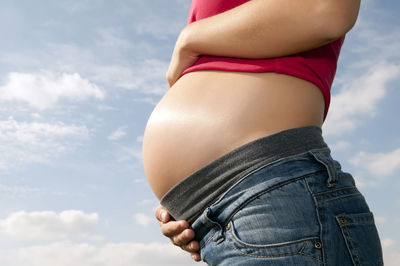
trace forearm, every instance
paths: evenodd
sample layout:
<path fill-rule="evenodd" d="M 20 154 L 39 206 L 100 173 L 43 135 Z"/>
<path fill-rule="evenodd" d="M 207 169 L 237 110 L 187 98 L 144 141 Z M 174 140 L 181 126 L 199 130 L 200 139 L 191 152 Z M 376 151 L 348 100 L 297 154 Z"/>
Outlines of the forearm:
<path fill-rule="evenodd" d="M 286 0 L 253 0 L 220 14 L 191 23 L 183 30 L 181 35 L 184 49 L 188 49 L 198 54 L 204 54 L 208 55 L 245 58 L 268 58 L 288 55 L 310 50 L 328 43 L 344 35 L 354 24 L 358 14 L 360 0 L 304 0 L 300 1 Z"/>

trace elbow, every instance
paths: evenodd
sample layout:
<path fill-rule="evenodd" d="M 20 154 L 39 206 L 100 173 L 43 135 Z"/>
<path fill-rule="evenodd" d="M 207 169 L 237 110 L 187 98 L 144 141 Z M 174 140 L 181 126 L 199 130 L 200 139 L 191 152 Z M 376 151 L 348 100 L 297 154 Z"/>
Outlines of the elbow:
<path fill-rule="evenodd" d="M 326 0 L 324 7 L 320 9 L 318 17 L 320 27 L 318 29 L 321 34 L 323 34 L 323 38 L 329 41 L 333 41 L 343 36 L 353 28 L 357 20 L 360 7 L 360 0 L 347 0 L 343 1 L 337 0 Z"/>

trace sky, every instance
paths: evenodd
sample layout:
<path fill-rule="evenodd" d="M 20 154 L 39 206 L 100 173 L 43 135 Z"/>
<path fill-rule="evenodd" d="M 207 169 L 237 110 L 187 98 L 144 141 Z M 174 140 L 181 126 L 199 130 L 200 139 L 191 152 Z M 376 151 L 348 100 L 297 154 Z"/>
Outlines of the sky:
<path fill-rule="evenodd" d="M 171 244 L 161 233 L 153 212 L 158 202 L 147 183 L 142 163 L 141 147 L 144 129 L 152 110 L 168 89 L 165 75 L 177 36 L 186 24 L 190 0 L 110 1 L 103 0 L 55 1 L 1 0 L 0 5 L 0 31 L 2 35 L 0 46 L 0 260 L 2 266 L 108 266 L 205 265 L 191 261 L 190 256 Z M 337 74 L 332 89 L 332 104 L 322 132 L 332 151 L 333 157 L 341 163 L 344 171 L 351 172 L 374 214 L 384 251 L 385 264 L 391 266 L 400 260 L 400 127 L 399 119 L 400 45 L 400 2 L 393 0 L 363 0 L 358 23 L 348 34 L 340 56 Z"/>

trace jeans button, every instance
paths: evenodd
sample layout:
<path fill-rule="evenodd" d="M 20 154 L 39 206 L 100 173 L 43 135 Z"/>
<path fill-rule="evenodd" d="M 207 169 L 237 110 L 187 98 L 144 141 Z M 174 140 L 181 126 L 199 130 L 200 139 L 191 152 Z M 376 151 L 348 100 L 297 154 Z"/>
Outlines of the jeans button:
<path fill-rule="evenodd" d="M 315 248 L 320 249 L 322 248 L 322 243 L 318 241 L 314 243 L 316 244 L 315 245 L 314 244 Z"/>

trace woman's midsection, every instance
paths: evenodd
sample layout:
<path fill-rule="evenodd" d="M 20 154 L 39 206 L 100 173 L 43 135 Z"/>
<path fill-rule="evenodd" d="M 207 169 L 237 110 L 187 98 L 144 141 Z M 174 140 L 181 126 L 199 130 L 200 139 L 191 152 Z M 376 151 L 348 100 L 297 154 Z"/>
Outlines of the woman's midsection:
<path fill-rule="evenodd" d="M 273 73 L 254 73 L 215 71 L 207 71 L 190 72 L 179 79 L 174 85 L 163 97 L 153 111 L 147 123 L 143 141 L 143 164 L 149 183 L 155 194 L 159 199 L 173 186 L 194 172 L 217 158 L 250 141 L 288 129 L 297 127 L 314 125 L 321 126 L 323 121 L 324 101 L 321 91 L 311 83 L 291 76 Z"/>

